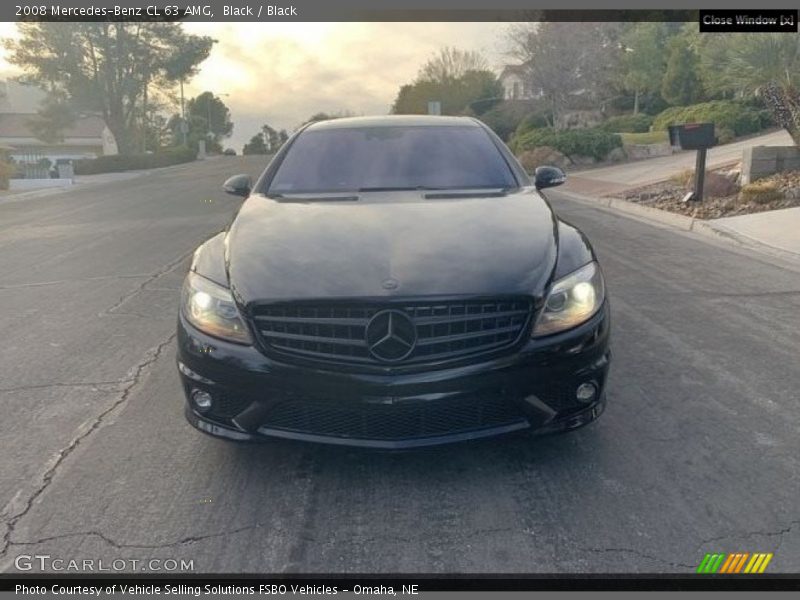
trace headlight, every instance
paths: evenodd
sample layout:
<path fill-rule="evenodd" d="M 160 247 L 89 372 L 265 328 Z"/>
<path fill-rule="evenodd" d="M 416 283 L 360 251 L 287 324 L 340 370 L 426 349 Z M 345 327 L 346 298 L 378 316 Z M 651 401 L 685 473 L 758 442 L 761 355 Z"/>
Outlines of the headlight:
<path fill-rule="evenodd" d="M 231 294 L 227 288 L 220 286 L 201 276 L 190 272 L 187 277 L 183 286 L 181 307 L 183 314 L 192 325 L 205 333 L 228 341 L 245 344 L 251 344 L 251 338 L 240 316 Z"/>
<path fill-rule="evenodd" d="M 563 331 L 579 325 L 592 317 L 603 304 L 605 293 L 603 277 L 597 263 L 592 262 L 559 280 L 553 285 L 533 330 L 533 337 L 545 336 Z"/>

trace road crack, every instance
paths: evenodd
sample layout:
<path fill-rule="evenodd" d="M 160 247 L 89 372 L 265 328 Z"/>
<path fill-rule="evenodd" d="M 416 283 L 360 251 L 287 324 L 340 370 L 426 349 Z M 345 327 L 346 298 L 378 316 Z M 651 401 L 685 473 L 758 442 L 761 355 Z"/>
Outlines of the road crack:
<path fill-rule="evenodd" d="M 157 544 L 141 544 L 118 541 L 102 532 L 93 530 L 74 532 L 27 541 L 12 541 L 8 546 L 32 546 L 55 541 L 80 537 L 96 537 L 116 549 L 138 549 L 153 550 L 171 548 L 197 543 L 205 540 L 233 535 L 252 530 L 259 529 L 263 526 L 260 522 L 224 531 L 184 537 L 174 541 Z"/>
<path fill-rule="evenodd" d="M 59 382 L 43 384 L 34 384 L 8 388 L 0 388 L 0 393 L 7 392 L 13 392 L 52 388 L 55 387 L 93 387 L 114 386 L 123 385 L 130 382 L 127 378 L 120 380 L 105 381 L 91 382 Z"/>
<path fill-rule="evenodd" d="M 710 544 L 720 542 L 724 540 L 735 539 L 743 539 L 747 540 L 757 537 L 779 537 L 780 539 L 775 549 L 777 550 L 782 544 L 784 536 L 792 532 L 795 526 L 800 525 L 800 520 L 791 520 L 785 527 L 775 530 L 765 531 L 767 530 L 757 530 L 723 535 L 702 540 L 695 549 L 697 551 Z"/>
<path fill-rule="evenodd" d="M 112 314 L 117 315 L 116 310 L 122 306 L 129 300 L 141 292 L 145 290 L 150 283 L 171 272 L 185 261 L 185 259 L 194 253 L 194 249 L 182 254 L 178 258 L 164 266 L 150 276 L 129 292 L 120 297 L 120 299 L 110 307 L 101 313 L 101 316 L 111 315 Z"/>
<path fill-rule="evenodd" d="M 695 570 L 698 564 L 687 564 L 674 562 L 630 548 L 604 548 L 584 547 L 579 549 L 584 552 L 601 553 L 617 553 L 630 554 L 649 560 L 674 567 L 685 568 Z"/>
<path fill-rule="evenodd" d="M 41 496 L 50 485 L 59 468 L 78 446 L 102 425 L 107 416 L 125 403 L 147 368 L 159 359 L 164 350 L 176 338 L 176 333 L 172 333 L 165 341 L 160 343 L 146 352 L 144 360 L 134 366 L 124 380 L 127 384 L 122 390 L 119 398 L 97 416 L 89 427 L 79 434 L 63 449 L 56 455 L 55 459 L 43 475 L 41 483 L 27 499 L 21 510 L 12 515 L 2 515 L 6 523 L 6 528 L 0 548 L 0 557 L 4 556 L 12 543 L 11 539 L 15 529 L 20 520 L 26 516 L 33 506 L 35 501 Z"/>

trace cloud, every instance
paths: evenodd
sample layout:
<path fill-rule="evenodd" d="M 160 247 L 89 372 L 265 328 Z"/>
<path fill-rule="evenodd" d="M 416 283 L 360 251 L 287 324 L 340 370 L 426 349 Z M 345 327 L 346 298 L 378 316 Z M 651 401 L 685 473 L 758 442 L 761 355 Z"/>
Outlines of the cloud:
<path fill-rule="evenodd" d="M 190 23 L 185 26 L 193 32 L 214 36 L 218 41 L 211 55 L 189 87 L 191 95 L 206 90 L 229 94 L 224 100 L 231 110 L 235 126 L 229 145 L 239 148 L 265 123 L 277 128 L 293 129 L 316 112 L 348 111 L 357 114 L 387 114 L 400 86 L 413 80 L 421 64 L 441 47 L 448 45 L 483 52 L 492 65 L 499 66 L 504 59 L 499 50 L 508 24 L 498 23 L 370 23 L 224 24 Z"/>
<path fill-rule="evenodd" d="M 186 86 L 186 94 L 190 97 L 207 90 L 221 95 L 231 110 L 234 127 L 233 136 L 225 143 L 238 149 L 266 123 L 278 129 L 292 130 L 314 113 L 348 111 L 357 114 L 387 114 L 401 85 L 412 82 L 423 62 L 445 45 L 482 52 L 493 66 L 500 67 L 505 60 L 502 50 L 509 24 L 505 23 L 212 23 L 192 22 L 183 24 L 188 32 L 214 37 L 217 41 L 210 57 L 201 65 L 200 73 Z M 17 70 L 3 60 L 3 50 L 0 46 L 0 74 L 15 75 Z M 0 38 L 14 35 L 17 31 L 12 23 L 2 23 L 0 27 Z"/>

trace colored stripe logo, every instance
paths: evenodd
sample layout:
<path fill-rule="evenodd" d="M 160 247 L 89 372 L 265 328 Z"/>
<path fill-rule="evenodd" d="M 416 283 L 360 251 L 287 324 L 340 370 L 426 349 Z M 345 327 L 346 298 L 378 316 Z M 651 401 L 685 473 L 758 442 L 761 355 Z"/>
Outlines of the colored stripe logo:
<path fill-rule="evenodd" d="M 773 553 L 751 553 L 732 553 L 728 554 L 720 553 L 706 553 L 696 572 L 700 574 L 736 574 L 740 573 L 751 574 L 765 573 L 764 572 L 773 557 Z"/>

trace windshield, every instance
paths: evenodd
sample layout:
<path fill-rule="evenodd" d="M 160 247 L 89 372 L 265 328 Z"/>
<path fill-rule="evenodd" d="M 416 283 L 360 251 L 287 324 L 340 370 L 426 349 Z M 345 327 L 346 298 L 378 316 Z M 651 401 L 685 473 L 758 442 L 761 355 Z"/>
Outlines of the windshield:
<path fill-rule="evenodd" d="M 517 183 L 506 161 L 487 133 L 481 127 L 457 126 L 386 126 L 382 127 L 336 128 L 304 132 L 293 143 L 272 181 L 268 195 L 300 193 L 426 189 L 514 188 Z"/>

